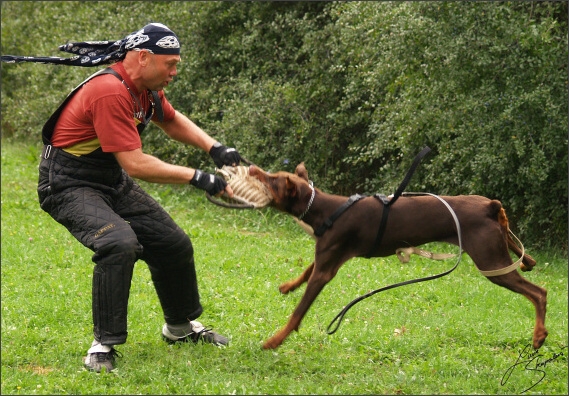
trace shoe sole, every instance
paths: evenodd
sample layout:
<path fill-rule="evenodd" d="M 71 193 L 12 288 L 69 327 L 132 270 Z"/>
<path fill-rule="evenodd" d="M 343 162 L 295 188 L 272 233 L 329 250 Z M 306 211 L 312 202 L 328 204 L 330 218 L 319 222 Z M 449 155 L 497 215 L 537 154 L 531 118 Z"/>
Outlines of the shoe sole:
<path fill-rule="evenodd" d="M 162 334 L 162 339 L 166 342 L 171 345 L 181 343 L 188 343 L 190 342 L 194 344 L 198 344 L 199 340 L 195 340 L 190 337 L 192 336 L 187 336 L 183 338 L 175 340 L 173 340 Z M 226 347 L 228 343 L 228 342 L 224 344 L 222 343 L 205 340 L 202 338 L 203 343 L 210 344 L 219 347 Z"/>
<path fill-rule="evenodd" d="M 108 369 L 106 366 L 101 366 L 99 370 L 96 369 L 90 366 L 85 363 L 86 358 L 84 356 L 83 358 L 83 362 L 84 368 L 88 371 L 96 373 L 100 373 L 104 371 L 107 372 L 112 372 L 115 368 Z"/>

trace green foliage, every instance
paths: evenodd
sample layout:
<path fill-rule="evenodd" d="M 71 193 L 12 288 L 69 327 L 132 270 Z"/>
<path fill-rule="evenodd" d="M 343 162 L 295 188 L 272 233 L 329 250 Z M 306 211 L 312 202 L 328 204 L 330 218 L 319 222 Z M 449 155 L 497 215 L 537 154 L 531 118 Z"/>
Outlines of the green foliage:
<path fill-rule="evenodd" d="M 356 73 L 348 79 L 355 87 L 352 92 L 376 93 L 371 100 L 360 95 L 354 102 L 360 104 L 359 111 L 372 107 L 366 137 L 349 146 L 350 155 L 343 158 L 357 173 L 365 176 L 360 186 L 369 191 L 375 191 L 385 186 L 385 173 L 369 174 L 375 169 L 384 169 L 393 189 L 417 152 L 426 144 L 434 149 L 431 159 L 417 175 L 417 188 L 452 194 L 480 194 L 502 200 L 516 226 L 535 237 L 553 232 L 561 245 L 566 240 L 567 198 L 567 50 L 566 23 L 546 16 L 538 24 L 523 11 L 515 12 L 508 3 L 468 3 L 407 3 L 400 7 L 378 7 L 368 4 L 370 10 L 363 23 L 356 7 L 347 7 L 354 12 L 345 14 L 346 24 L 356 28 L 343 30 L 348 35 L 342 42 L 353 42 L 366 34 L 373 36 L 373 46 L 363 48 L 365 52 L 358 57 L 349 55 Z"/>
<path fill-rule="evenodd" d="M 433 151 L 416 173 L 408 189 L 443 194 L 480 194 L 503 201 L 513 227 L 528 243 L 567 249 L 567 108 L 567 2 L 77 2 L 2 2 L 2 50 L 4 54 L 51 55 L 66 40 L 120 38 L 151 20 L 164 22 L 180 35 L 184 54 L 178 77 L 166 90 L 172 104 L 220 141 L 236 147 L 246 157 L 266 169 L 293 171 L 296 164 L 304 160 L 313 180 L 322 189 L 339 194 L 394 192 L 418 151 L 427 144 Z M 92 71 L 47 65 L 2 65 L 2 137 L 38 139 L 41 126 L 64 95 Z M 145 149 L 165 160 L 195 167 L 212 168 L 208 154 L 171 141 L 155 127 L 144 136 Z"/>

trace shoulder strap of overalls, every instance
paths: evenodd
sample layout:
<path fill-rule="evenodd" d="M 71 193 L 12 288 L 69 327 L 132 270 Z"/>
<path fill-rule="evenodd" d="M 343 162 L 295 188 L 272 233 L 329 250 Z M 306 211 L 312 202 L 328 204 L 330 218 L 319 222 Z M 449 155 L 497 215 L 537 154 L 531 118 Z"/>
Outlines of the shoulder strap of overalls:
<path fill-rule="evenodd" d="M 90 80 L 100 75 L 107 74 L 112 74 L 120 80 L 124 80 L 116 71 L 111 68 L 107 68 L 98 71 L 89 77 L 71 91 L 58 108 L 50 117 L 44 125 L 42 129 L 42 140 L 45 145 L 50 145 L 56 123 L 65 107 L 69 101 L 82 86 Z M 163 121 L 164 116 L 162 106 L 157 91 L 151 91 L 152 97 L 153 98 L 150 112 L 155 111 L 158 117 L 159 121 Z"/>

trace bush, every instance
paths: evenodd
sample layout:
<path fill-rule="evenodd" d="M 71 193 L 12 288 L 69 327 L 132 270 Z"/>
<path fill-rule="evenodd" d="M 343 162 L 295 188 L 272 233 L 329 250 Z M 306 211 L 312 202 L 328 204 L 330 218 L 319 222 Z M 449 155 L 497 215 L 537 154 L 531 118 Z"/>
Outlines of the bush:
<path fill-rule="evenodd" d="M 238 148 L 243 155 L 266 169 L 292 171 L 297 163 L 305 161 L 312 178 L 320 188 L 337 194 L 394 192 L 416 154 L 427 144 L 433 151 L 416 173 L 408 189 L 443 194 L 478 194 L 502 200 L 514 228 L 528 244 L 550 244 L 567 250 L 567 107 L 567 2 L 496 3 L 428 2 L 100 2 L 2 2 L 2 52 L 27 55 L 49 55 L 66 40 L 119 38 L 151 21 L 164 22 L 180 35 L 183 57 L 177 80 L 166 91 L 171 103 L 218 140 Z M 66 93 L 94 70 L 43 65 L 3 65 L 2 70 L 2 136 L 11 138 L 38 139 L 41 126 Z M 165 160 L 195 167 L 214 167 L 207 154 L 169 140 L 154 126 L 144 136 L 145 149 Z M 99 24 L 92 24 L 92 15 L 100 16 Z"/>

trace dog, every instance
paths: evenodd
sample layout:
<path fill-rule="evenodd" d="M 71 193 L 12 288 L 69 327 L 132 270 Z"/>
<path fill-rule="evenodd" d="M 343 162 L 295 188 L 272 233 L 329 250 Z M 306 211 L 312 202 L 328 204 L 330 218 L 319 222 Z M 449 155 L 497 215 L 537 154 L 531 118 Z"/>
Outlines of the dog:
<path fill-rule="evenodd" d="M 303 318 L 318 295 L 345 262 L 354 257 L 384 257 L 396 254 L 397 249 L 412 246 L 418 246 L 430 242 L 445 242 L 458 245 L 459 239 L 456 227 L 450 212 L 435 196 L 413 196 L 403 195 L 390 207 L 383 237 L 379 246 L 374 246 L 379 225 L 386 210 L 384 204 L 372 196 L 364 197 L 353 204 L 320 236 L 316 236 L 315 259 L 299 277 L 279 285 L 280 293 L 287 294 L 307 282 L 306 289 L 298 305 L 283 328 L 264 342 L 263 349 L 274 349 L 280 346 L 293 330 L 297 331 Z M 453 210 L 460 225 L 463 249 L 471 258 L 481 272 L 502 270 L 513 265 L 509 250 L 521 257 L 520 270 L 531 271 L 536 263 L 532 257 L 526 254 L 515 244 L 510 235 L 506 213 L 499 201 L 476 195 L 441 196 Z M 310 185 L 305 165 L 301 163 L 296 167 L 295 174 L 282 171 L 270 174 L 253 165 L 249 166 L 249 175 L 263 183 L 272 194 L 273 199 L 269 205 L 298 218 L 306 231 L 318 230 L 349 198 L 326 193 Z M 544 324 L 545 320 L 547 291 L 525 279 L 515 270 L 496 276 L 487 275 L 491 282 L 523 295 L 533 303 L 536 313 L 536 321 L 533 334 L 533 348 L 540 349 L 548 334 Z"/>

